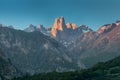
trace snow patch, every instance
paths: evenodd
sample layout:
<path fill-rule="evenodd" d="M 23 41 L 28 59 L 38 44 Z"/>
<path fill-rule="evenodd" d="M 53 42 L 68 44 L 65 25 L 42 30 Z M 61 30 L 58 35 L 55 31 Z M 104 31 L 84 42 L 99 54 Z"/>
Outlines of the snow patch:
<path fill-rule="evenodd" d="M 48 43 L 46 43 L 43 45 L 46 50 L 48 50 Z"/>

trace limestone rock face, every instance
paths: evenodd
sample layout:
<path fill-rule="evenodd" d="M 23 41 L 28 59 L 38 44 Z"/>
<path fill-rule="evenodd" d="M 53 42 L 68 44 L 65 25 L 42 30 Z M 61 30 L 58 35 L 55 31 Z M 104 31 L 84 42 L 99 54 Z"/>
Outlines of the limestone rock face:
<path fill-rule="evenodd" d="M 55 22 L 51 31 L 52 36 L 55 37 L 56 37 L 57 33 L 57 31 L 64 31 L 66 29 L 66 25 L 65 22 L 64 17 L 58 17 L 60 18 L 56 18 L 55 21 Z"/>
<path fill-rule="evenodd" d="M 72 26 L 70 23 L 67 23 L 66 26 L 69 30 Z"/>
<path fill-rule="evenodd" d="M 72 28 L 73 30 L 77 28 L 77 25 L 74 23 L 70 24 L 72 25 Z"/>

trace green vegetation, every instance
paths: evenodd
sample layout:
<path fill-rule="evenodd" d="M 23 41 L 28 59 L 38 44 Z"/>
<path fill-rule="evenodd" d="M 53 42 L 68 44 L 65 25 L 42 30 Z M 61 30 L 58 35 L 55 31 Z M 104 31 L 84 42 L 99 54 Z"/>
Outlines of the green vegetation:
<path fill-rule="evenodd" d="M 58 72 L 44 73 L 39 74 L 32 76 L 27 75 L 22 78 L 16 78 L 12 80 L 120 80 L 120 56 L 116 58 L 107 62 L 100 62 L 93 66 L 92 68 L 84 70 L 79 71 L 63 72 L 62 73 Z"/>

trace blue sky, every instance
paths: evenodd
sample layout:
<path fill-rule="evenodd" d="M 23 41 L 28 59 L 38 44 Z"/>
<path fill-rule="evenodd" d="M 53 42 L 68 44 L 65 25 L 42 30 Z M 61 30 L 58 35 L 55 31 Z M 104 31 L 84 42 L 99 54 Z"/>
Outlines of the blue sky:
<path fill-rule="evenodd" d="M 51 26 L 51 28 L 54 22 L 54 19 L 61 16 L 64 16 L 66 22 L 76 23 L 77 25 L 84 24 L 91 27 L 91 28 L 96 30 L 97 29 L 102 25 L 109 23 L 111 23 L 115 21 L 120 19 L 120 0 L 0 0 L 0 23 L 7 25 L 12 25 L 17 29 L 23 29 L 27 27 L 28 27 L 29 24 L 32 24 L 37 26 L 38 24 L 42 24 L 46 27 Z"/>

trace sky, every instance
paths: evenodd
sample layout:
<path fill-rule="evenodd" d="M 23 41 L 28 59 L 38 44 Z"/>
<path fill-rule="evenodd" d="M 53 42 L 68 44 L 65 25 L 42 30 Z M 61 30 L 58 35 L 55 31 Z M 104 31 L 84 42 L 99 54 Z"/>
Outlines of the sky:
<path fill-rule="evenodd" d="M 76 23 L 78 26 L 82 24 L 86 25 L 95 30 L 96 30 L 101 26 L 105 24 L 112 23 L 116 21 L 116 20 L 120 20 L 120 0 L 0 0 L 0 23 L 6 25 L 13 25 L 14 28 L 19 29 L 24 29 L 30 25 L 31 24 L 36 25 L 43 24 L 43 26 L 48 27 L 52 27 L 54 22 L 55 18 L 62 16 L 64 16 L 66 23 Z"/>

